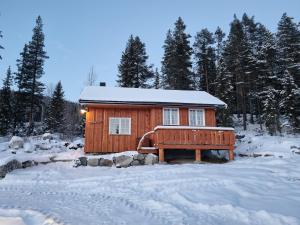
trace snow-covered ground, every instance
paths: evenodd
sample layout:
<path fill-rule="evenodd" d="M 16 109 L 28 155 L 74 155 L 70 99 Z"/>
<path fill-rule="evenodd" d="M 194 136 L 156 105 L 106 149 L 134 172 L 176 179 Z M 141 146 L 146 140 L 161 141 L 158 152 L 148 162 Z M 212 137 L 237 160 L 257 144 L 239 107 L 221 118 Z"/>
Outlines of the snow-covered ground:
<path fill-rule="evenodd" d="M 275 156 L 263 157 L 236 157 L 235 161 L 223 164 L 192 164 L 170 165 L 139 166 L 119 169 L 114 167 L 83 167 L 73 168 L 73 162 L 57 162 L 13 171 L 0 181 L 0 225 L 33 225 L 42 224 L 47 225 L 70 224 L 74 225 L 127 224 L 172 224 L 176 225 L 187 224 L 266 224 L 274 225 L 282 224 L 300 224 L 300 155 L 295 152 L 300 145 L 300 138 L 294 136 L 284 137 L 256 136 L 255 132 L 248 133 L 246 137 L 238 142 L 236 153 L 246 153 L 251 156 L 255 153 L 271 153 Z M 23 152 L 12 154 L 4 150 L 0 153 L 0 157 L 17 157 L 21 158 L 30 156 L 41 157 L 46 155 L 64 159 L 70 159 L 83 153 L 80 149 L 74 150 L 58 148 L 51 151 L 45 150 L 29 153 Z M 2 147 L 7 144 L 2 142 Z"/>

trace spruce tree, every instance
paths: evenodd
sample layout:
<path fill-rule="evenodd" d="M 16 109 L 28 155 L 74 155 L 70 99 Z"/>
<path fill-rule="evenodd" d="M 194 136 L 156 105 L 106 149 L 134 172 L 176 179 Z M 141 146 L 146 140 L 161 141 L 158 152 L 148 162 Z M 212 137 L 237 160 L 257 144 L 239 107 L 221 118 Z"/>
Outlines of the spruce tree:
<path fill-rule="evenodd" d="M 24 77 L 27 77 L 28 67 L 28 46 L 29 45 L 25 44 L 23 50 L 20 54 L 20 58 L 17 61 L 17 71 L 15 74 L 15 78 L 14 80 L 17 86 L 17 90 L 14 92 L 13 107 L 13 121 L 12 126 L 13 134 L 18 134 L 21 129 L 23 129 L 25 120 L 26 108 L 28 104 L 29 100 L 28 95 L 25 91 L 26 81 L 25 83 Z"/>
<path fill-rule="evenodd" d="M 185 33 L 186 27 L 181 17 L 179 17 L 175 24 L 174 31 L 168 31 L 164 46 L 164 54 L 162 62 L 162 66 L 163 86 L 169 89 L 182 89 L 184 90 L 192 88 L 192 72 L 191 70 L 192 66 L 191 57 L 192 53 L 192 49 L 189 41 L 190 35 Z"/>
<path fill-rule="evenodd" d="M 298 87 L 300 87 L 300 33 L 297 23 L 293 22 L 293 18 L 284 13 L 279 22 L 276 37 L 277 35 L 277 43 L 278 55 L 280 67 L 280 73 L 283 75 L 286 69 L 288 70 L 290 74 L 293 78 Z"/>
<path fill-rule="evenodd" d="M 42 97 L 42 93 L 44 89 L 44 84 L 40 80 L 44 72 L 43 68 L 44 64 L 44 60 L 48 58 L 44 49 L 44 40 L 43 25 L 42 20 L 40 16 L 36 20 L 36 25 L 33 30 L 33 35 L 31 40 L 28 45 L 28 61 L 27 70 L 28 70 L 25 74 L 23 78 L 24 84 L 24 92 L 28 95 L 29 117 L 29 125 L 27 133 L 30 134 L 33 132 L 34 126 L 34 118 L 36 111 L 36 106 L 39 105 Z"/>
<path fill-rule="evenodd" d="M 155 69 L 154 78 L 154 82 L 153 87 L 156 89 L 160 89 L 161 87 L 161 80 L 160 73 L 159 73 L 157 68 Z"/>
<path fill-rule="evenodd" d="M 294 132 L 299 132 L 300 130 L 300 122 L 298 116 L 299 118 L 300 112 L 299 106 L 300 98 L 300 90 L 295 82 L 293 76 L 288 72 L 290 71 L 286 70 L 285 71 L 282 78 L 281 79 L 281 83 L 283 88 L 281 94 L 282 99 L 281 106 L 285 115 L 288 119 L 289 123 L 291 127 Z"/>
<path fill-rule="evenodd" d="M 277 38 L 277 46 L 279 66 L 279 75 L 281 79 L 282 89 L 283 89 L 281 103 L 283 107 L 281 109 L 283 114 L 287 116 L 289 120 L 291 126 L 293 126 L 293 130 L 295 131 L 299 130 L 299 118 L 298 118 L 300 110 L 300 102 L 298 96 L 300 91 L 299 87 L 300 83 L 300 32 L 297 24 L 293 20 L 293 18 L 284 13 L 280 20 L 278 24 L 278 28 L 276 36 Z"/>
<path fill-rule="evenodd" d="M 62 86 L 60 81 L 59 81 L 56 86 L 51 99 L 49 106 L 47 110 L 47 116 L 46 120 L 47 130 L 51 132 L 62 132 L 64 128 L 64 94 Z"/>
<path fill-rule="evenodd" d="M 262 105 L 262 116 L 269 134 L 274 135 L 278 132 L 281 132 L 280 117 L 279 109 L 278 106 L 278 102 L 279 94 L 277 90 L 271 86 L 267 86 L 264 91 L 264 95 L 261 101 Z"/>
<path fill-rule="evenodd" d="M 206 29 L 202 29 L 201 31 L 197 33 L 196 38 L 195 36 L 194 50 L 196 65 L 196 76 L 198 76 L 200 80 L 200 82 L 199 89 L 202 90 L 206 91 L 214 95 L 215 93 L 216 66 L 215 61 L 216 59 L 213 44 L 215 43 L 214 39 L 213 34 Z"/>
<path fill-rule="evenodd" d="M 12 93 L 11 89 L 12 83 L 12 75 L 10 67 L 9 67 L 7 71 L 5 79 L 3 81 L 3 86 L 0 93 L 0 135 L 7 135 L 9 132 L 11 127 L 12 115 Z"/>
<path fill-rule="evenodd" d="M 0 32 L 0 38 L 2 38 L 3 37 L 2 32 L 1 30 Z M 0 50 L 3 49 L 5 48 L 1 45 L 0 46 Z M 2 57 L 0 54 L 0 59 L 1 61 Z"/>
<path fill-rule="evenodd" d="M 152 66 L 147 65 L 148 56 L 146 52 L 145 44 L 141 42 L 140 38 L 138 36 L 134 37 L 131 35 L 127 43 L 126 48 L 122 55 L 120 63 L 118 67 L 119 71 L 117 83 L 121 87 L 147 88 L 151 87 L 150 86 L 149 81 L 153 76 Z"/>

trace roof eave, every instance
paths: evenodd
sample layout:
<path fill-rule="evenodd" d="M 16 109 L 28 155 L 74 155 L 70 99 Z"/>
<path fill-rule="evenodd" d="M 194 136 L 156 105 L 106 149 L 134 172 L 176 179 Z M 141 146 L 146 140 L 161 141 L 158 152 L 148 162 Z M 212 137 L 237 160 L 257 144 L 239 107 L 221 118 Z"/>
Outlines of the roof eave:
<path fill-rule="evenodd" d="M 79 99 L 79 103 L 82 105 L 101 104 L 110 104 L 129 105 L 150 105 L 148 106 L 158 105 L 165 106 L 163 105 L 174 106 L 193 106 L 208 107 L 221 108 L 225 108 L 228 106 L 225 104 L 212 104 L 194 103 L 168 102 L 149 102 L 131 101 L 111 101 L 93 100 L 87 100 Z"/>

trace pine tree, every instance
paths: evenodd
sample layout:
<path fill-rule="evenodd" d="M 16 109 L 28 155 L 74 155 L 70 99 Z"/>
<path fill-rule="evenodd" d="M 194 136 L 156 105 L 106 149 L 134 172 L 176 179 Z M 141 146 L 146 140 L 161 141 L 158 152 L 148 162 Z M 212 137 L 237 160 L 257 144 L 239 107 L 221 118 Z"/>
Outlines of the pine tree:
<path fill-rule="evenodd" d="M 214 34 L 214 38 L 216 46 L 215 49 L 215 55 L 217 68 L 219 66 L 221 57 L 222 56 L 225 43 L 224 39 L 225 37 L 225 33 L 220 29 L 222 28 L 218 27 L 217 28 Z"/>
<path fill-rule="evenodd" d="M 200 90 L 204 90 L 214 95 L 215 90 L 216 90 L 215 86 L 216 72 L 216 66 L 215 62 L 216 58 L 213 45 L 215 42 L 213 37 L 213 33 L 210 32 L 206 29 L 202 29 L 201 31 L 197 33 L 196 38 L 195 36 L 194 50 L 196 65 L 196 74 L 200 79 L 200 83 L 199 88 Z"/>
<path fill-rule="evenodd" d="M 185 33 L 186 26 L 180 16 L 175 24 L 175 28 L 174 31 L 168 31 L 164 46 L 164 54 L 162 62 L 162 66 L 163 86 L 169 89 L 182 89 L 184 90 L 192 88 L 192 72 L 191 70 L 192 66 L 191 57 L 192 53 L 192 49 L 189 41 L 190 35 Z"/>
<path fill-rule="evenodd" d="M 232 110 L 233 106 L 232 105 L 233 93 L 233 83 L 232 85 L 233 78 L 232 74 L 228 71 L 222 57 L 221 57 L 219 61 L 218 72 L 217 71 L 216 83 L 216 87 L 217 91 L 216 92 L 216 96 L 228 104 L 226 108 L 220 109 L 217 110 L 217 121 L 219 125 L 224 126 L 231 126 L 233 125 L 232 114 Z"/>
<path fill-rule="evenodd" d="M 10 67 L 9 67 L 6 74 L 6 78 L 3 81 L 3 86 L 0 93 L 0 135 L 5 135 L 9 132 L 11 127 L 12 113 L 12 94 L 11 90 L 12 82 L 12 75 Z"/>
<path fill-rule="evenodd" d="M 117 81 L 119 86 L 122 87 L 146 88 L 150 87 L 149 81 L 153 76 L 152 66 L 147 65 L 148 56 L 146 52 L 145 44 L 141 42 L 140 38 L 137 35 L 135 38 L 131 35 L 126 46 L 126 48 L 122 55 L 120 63 L 118 68 L 119 68 L 118 80 Z"/>
<path fill-rule="evenodd" d="M 243 127 L 245 131 L 247 128 L 247 106 L 248 82 L 247 84 L 249 73 L 249 65 L 253 59 L 251 59 L 250 50 L 246 37 L 243 30 L 243 26 L 241 22 L 235 16 L 233 22 L 231 23 L 231 27 L 230 31 L 226 45 L 224 49 L 224 62 L 228 71 L 233 75 L 233 79 L 235 96 L 234 100 L 236 107 L 236 111 L 238 114 L 243 113 Z"/>
<path fill-rule="evenodd" d="M 62 132 L 64 128 L 64 93 L 62 87 L 61 82 L 59 81 L 56 86 L 48 108 L 47 111 L 47 116 L 46 120 L 47 130 L 51 132 Z"/>
<path fill-rule="evenodd" d="M 24 93 L 28 94 L 29 100 L 28 99 L 29 109 L 29 123 L 28 134 L 32 134 L 34 127 L 34 118 L 36 111 L 36 106 L 39 104 L 42 97 L 42 93 L 44 89 L 44 84 L 40 80 L 44 72 L 43 68 L 44 64 L 44 60 L 48 58 L 44 49 L 44 40 L 43 25 L 42 20 L 40 16 L 36 20 L 36 25 L 33 30 L 33 35 L 31 40 L 28 45 L 28 59 L 27 72 L 23 78 L 24 82 Z"/>
<path fill-rule="evenodd" d="M 156 89 L 160 89 L 161 87 L 161 80 L 160 73 L 159 73 L 157 68 L 155 69 L 154 78 L 154 82 L 153 87 Z"/>
<path fill-rule="evenodd" d="M 262 128 L 263 120 L 264 120 L 266 127 L 270 134 L 276 134 L 277 132 L 281 132 L 280 117 L 280 111 L 277 104 L 280 100 L 279 90 L 281 89 L 278 73 L 278 64 L 276 44 L 274 36 L 270 31 L 266 29 L 263 25 L 259 24 L 257 30 L 258 35 L 256 48 L 257 50 L 257 80 L 256 84 L 257 92 L 257 107 L 258 121 Z"/>
<path fill-rule="evenodd" d="M 12 126 L 13 134 L 18 134 L 19 130 L 23 128 L 24 126 L 26 110 L 27 103 L 29 98 L 27 93 L 25 93 L 25 88 L 26 84 L 24 81 L 24 77 L 28 76 L 27 75 L 28 69 L 28 46 L 29 45 L 25 44 L 23 50 L 20 54 L 20 58 L 17 61 L 17 69 L 18 69 L 15 75 L 15 79 L 14 79 L 17 86 L 17 90 L 14 92 L 13 107 L 13 122 Z"/>

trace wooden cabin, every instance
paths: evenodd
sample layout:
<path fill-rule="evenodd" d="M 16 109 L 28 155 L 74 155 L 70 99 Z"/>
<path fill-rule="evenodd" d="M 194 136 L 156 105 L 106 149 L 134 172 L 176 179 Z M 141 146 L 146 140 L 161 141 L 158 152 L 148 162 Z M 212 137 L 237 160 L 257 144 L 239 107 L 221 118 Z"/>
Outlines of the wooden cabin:
<path fill-rule="evenodd" d="M 131 150 L 136 150 L 142 153 L 153 153 L 159 155 L 159 161 L 164 161 L 165 149 L 171 150 L 180 149 L 195 151 L 195 161 L 201 161 L 201 151 L 206 150 L 228 150 L 230 161 L 235 157 L 233 153 L 235 140 L 234 129 L 227 127 L 216 127 L 216 119 L 215 115 L 217 107 L 226 107 L 225 103 L 217 98 L 203 91 L 177 90 L 148 89 L 95 86 L 88 86 L 82 91 L 79 102 L 86 111 L 85 144 L 84 153 L 113 153 Z"/>

